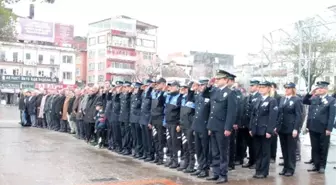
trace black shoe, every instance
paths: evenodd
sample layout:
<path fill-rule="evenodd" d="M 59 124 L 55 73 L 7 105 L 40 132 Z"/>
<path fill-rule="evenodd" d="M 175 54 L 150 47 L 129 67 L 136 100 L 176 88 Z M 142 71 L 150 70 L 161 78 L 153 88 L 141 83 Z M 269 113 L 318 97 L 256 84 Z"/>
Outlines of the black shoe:
<path fill-rule="evenodd" d="M 219 178 L 219 176 L 212 176 L 207 178 L 206 179 L 206 180 L 211 181 L 217 181 Z"/>
<path fill-rule="evenodd" d="M 155 164 L 158 165 L 163 165 L 165 163 L 161 160 L 160 160 Z"/>
<path fill-rule="evenodd" d="M 171 169 L 175 169 L 179 167 L 179 164 L 174 163 L 168 167 Z"/>
<path fill-rule="evenodd" d="M 253 177 L 253 178 L 257 178 L 258 174 L 254 174 Z"/>
<path fill-rule="evenodd" d="M 153 157 L 149 157 L 144 160 L 145 162 L 149 162 L 154 161 L 154 158 Z"/>
<path fill-rule="evenodd" d="M 288 172 L 283 175 L 287 177 L 293 176 L 293 173 Z"/>
<path fill-rule="evenodd" d="M 255 169 L 256 168 L 255 164 L 254 164 L 250 166 L 249 169 Z"/>
<path fill-rule="evenodd" d="M 199 175 L 202 171 L 201 170 L 197 170 L 189 175 L 194 176 L 195 176 Z M 336 167 L 335 166 L 335 168 L 336 168 Z"/>
<path fill-rule="evenodd" d="M 207 170 L 203 170 L 196 176 L 199 178 L 204 178 L 209 176 L 209 172 Z"/>
<path fill-rule="evenodd" d="M 182 171 L 185 173 L 192 173 L 196 171 L 194 168 L 188 168 Z"/>
<path fill-rule="evenodd" d="M 279 159 L 283 159 L 283 157 L 279 157 Z"/>
<path fill-rule="evenodd" d="M 282 163 L 279 163 L 279 166 L 284 166 L 284 162 L 280 162 Z"/>
<path fill-rule="evenodd" d="M 286 173 L 286 171 L 285 170 L 281 170 L 283 171 L 278 174 L 281 175 L 285 175 Z"/>
<path fill-rule="evenodd" d="M 223 177 L 219 178 L 216 182 L 216 184 L 223 184 L 228 182 L 228 179 Z"/>
<path fill-rule="evenodd" d="M 188 165 L 185 165 L 181 166 L 178 168 L 177 167 L 177 171 L 182 171 L 186 169 Z"/>
<path fill-rule="evenodd" d="M 311 160 L 304 162 L 306 164 L 313 164 L 313 160 L 311 158 Z"/>
<path fill-rule="evenodd" d="M 318 172 L 320 170 L 318 168 L 314 167 L 311 169 L 306 170 L 309 172 Z"/>
<path fill-rule="evenodd" d="M 320 168 L 318 172 L 318 173 L 323 174 L 325 173 L 325 169 L 324 168 Z"/>
<path fill-rule="evenodd" d="M 166 167 L 170 167 L 172 164 L 172 162 L 170 161 L 168 162 L 166 162 L 164 166 Z"/>
<path fill-rule="evenodd" d="M 259 179 L 263 179 L 267 177 L 267 176 L 259 174 L 258 175 L 257 174 L 255 178 Z"/>
<path fill-rule="evenodd" d="M 333 167 L 333 169 L 336 169 L 336 167 Z"/>
<path fill-rule="evenodd" d="M 234 168 L 236 167 L 232 166 L 227 169 L 230 171 L 232 171 L 236 169 Z"/>
<path fill-rule="evenodd" d="M 247 164 L 243 164 L 242 167 L 243 168 L 248 168 L 254 165 L 251 163 L 245 163 Z"/>
<path fill-rule="evenodd" d="M 145 155 L 142 156 L 137 159 L 143 160 L 147 158 L 147 156 Z"/>
<path fill-rule="evenodd" d="M 156 158 L 152 161 L 150 162 L 152 163 L 158 163 L 160 161 Z"/>
<path fill-rule="evenodd" d="M 131 152 L 130 151 L 126 151 L 122 154 L 125 155 L 131 155 Z"/>

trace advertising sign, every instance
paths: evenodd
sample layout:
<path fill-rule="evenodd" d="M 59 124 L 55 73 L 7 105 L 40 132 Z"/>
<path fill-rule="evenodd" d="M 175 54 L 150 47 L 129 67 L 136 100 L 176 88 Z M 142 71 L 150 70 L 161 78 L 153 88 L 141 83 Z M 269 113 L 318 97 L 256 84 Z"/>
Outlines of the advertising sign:
<path fill-rule="evenodd" d="M 18 18 L 17 21 L 16 27 L 18 35 L 17 34 L 17 39 L 22 40 L 42 41 L 47 42 L 54 42 L 54 23 L 46 22 L 23 18 Z"/>
<path fill-rule="evenodd" d="M 72 44 L 74 35 L 74 26 L 72 25 L 68 25 L 57 23 L 55 25 L 55 41 L 54 39 L 55 44 L 59 46 L 63 46 L 67 44 Z"/>
<path fill-rule="evenodd" d="M 41 82 L 48 83 L 46 82 L 53 83 L 58 83 L 58 78 L 42 77 L 25 76 L 20 76 L 6 75 L 2 75 L 0 79 L 3 81 L 8 81 L 25 82 Z"/>
<path fill-rule="evenodd" d="M 136 20 L 131 19 L 117 18 L 112 18 L 111 21 L 111 28 L 115 34 L 117 30 L 118 32 L 119 30 L 118 34 L 122 34 L 123 33 L 128 36 L 136 36 Z"/>

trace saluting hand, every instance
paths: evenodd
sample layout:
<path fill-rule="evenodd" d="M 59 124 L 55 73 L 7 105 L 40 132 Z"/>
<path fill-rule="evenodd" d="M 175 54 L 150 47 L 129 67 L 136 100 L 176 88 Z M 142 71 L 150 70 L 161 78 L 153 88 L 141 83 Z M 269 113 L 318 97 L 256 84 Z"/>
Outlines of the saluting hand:
<path fill-rule="evenodd" d="M 225 136 L 227 137 L 231 135 L 231 131 L 227 130 L 225 130 L 224 133 Z"/>
<path fill-rule="evenodd" d="M 266 137 L 267 139 L 271 138 L 271 134 L 267 133 L 266 132 Z"/>

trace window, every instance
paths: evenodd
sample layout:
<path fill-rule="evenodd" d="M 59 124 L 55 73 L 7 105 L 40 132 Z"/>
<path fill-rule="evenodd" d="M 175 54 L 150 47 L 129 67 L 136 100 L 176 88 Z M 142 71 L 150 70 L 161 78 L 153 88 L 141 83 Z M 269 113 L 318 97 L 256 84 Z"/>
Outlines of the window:
<path fill-rule="evenodd" d="M 132 40 L 129 38 L 114 36 L 112 38 L 112 44 L 113 46 L 122 47 L 134 47 Z"/>
<path fill-rule="evenodd" d="M 99 63 L 98 64 L 98 70 L 103 70 L 104 68 L 104 64 L 105 63 L 101 62 Z"/>
<path fill-rule="evenodd" d="M 13 69 L 13 75 L 17 76 L 18 74 L 19 76 L 19 69 Z"/>
<path fill-rule="evenodd" d="M 94 63 L 90 63 L 89 66 L 89 71 L 91 71 L 95 70 L 95 64 Z"/>
<path fill-rule="evenodd" d="M 63 72 L 63 79 L 66 80 L 72 80 L 72 72 Z"/>
<path fill-rule="evenodd" d="M 114 62 L 112 64 L 112 68 L 127 69 L 134 69 L 134 65 L 129 63 Z"/>
<path fill-rule="evenodd" d="M 89 37 L 89 45 L 95 45 L 96 43 L 96 38 L 95 37 L 91 37 L 90 39 Z"/>
<path fill-rule="evenodd" d="M 0 74 L 2 75 L 6 75 L 7 73 L 6 74 L 6 69 L 0 69 Z"/>
<path fill-rule="evenodd" d="M 13 52 L 13 62 L 18 62 L 18 52 Z"/>
<path fill-rule="evenodd" d="M 63 63 L 73 64 L 72 63 L 72 56 L 70 56 L 64 55 L 63 58 Z"/>
<path fill-rule="evenodd" d="M 0 51 L 0 59 L 1 61 L 5 61 L 6 59 L 6 55 L 5 51 Z"/>
<path fill-rule="evenodd" d="M 142 46 L 142 40 L 140 39 L 136 39 L 136 45 L 138 46 Z"/>
<path fill-rule="evenodd" d="M 106 36 L 104 35 L 102 35 L 98 37 L 98 43 L 101 44 L 105 43 L 106 41 Z"/>
<path fill-rule="evenodd" d="M 76 68 L 76 76 L 80 76 L 80 69 L 78 68 Z"/>
<path fill-rule="evenodd" d="M 31 54 L 30 53 L 26 53 L 25 59 L 28 60 L 32 59 L 31 58 Z"/>
<path fill-rule="evenodd" d="M 55 56 L 51 55 L 50 58 L 50 64 L 55 64 Z"/>
<path fill-rule="evenodd" d="M 104 75 L 99 75 L 98 78 L 98 82 L 104 82 Z"/>
<path fill-rule="evenodd" d="M 91 83 L 93 82 L 92 77 L 93 76 L 88 76 L 88 82 Z"/>
<path fill-rule="evenodd" d="M 38 60 L 40 64 L 43 62 L 43 55 L 40 54 L 38 57 Z"/>
<path fill-rule="evenodd" d="M 155 42 L 151 40 L 144 40 L 146 39 L 142 40 L 142 46 L 151 48 L 155 48 Z"/>
<path fill-rule="evenodd" d="M 40 70 L 38 72 L 38 76 L 43 77 L 44 77 L 44 71 Z"/>
<path fill-rule="evenodd" d="M 153 60 L 153 54 L 152 53 L 144 52 L 143 53 L 143 59 L 148 60 Z"/>
<path fill-rule="evenodd" d="M 90 59 L 94 59 L 95 57 L 95 50 L 89 50 L 88 55 L 89 60 Z"/>
<path fill-rule="evenodd" d="M 106 50 L 104 49 L 99 49 L 98 52 L 98 56 L 101 57 L 105 57 L 106 55 Z"/>
<path fill-rule="evenodd" d="M 25 75 L 28 76 L 32 76 L 32 71 L 30 70 L 26 70 L 26 71 Z"/>

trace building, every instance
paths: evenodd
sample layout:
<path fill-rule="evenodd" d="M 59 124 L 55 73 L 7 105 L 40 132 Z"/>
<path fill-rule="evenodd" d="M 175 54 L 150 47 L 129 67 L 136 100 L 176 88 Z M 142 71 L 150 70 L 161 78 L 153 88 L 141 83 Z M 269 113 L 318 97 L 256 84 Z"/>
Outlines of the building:
<path fill-rule="evenodd" d="M 56 85 L 60 85 L 64 87 L 75 84 L 75 56 L 76 52 L 75 49 L 69 48 L 32 44 L 20 43 L 0 42 L 0 68 L 1 92 L 10 94 L 19 92 L 20 89 L 29 88 L 42 88 L 55 87 Z"/>
<path fill-rule="evenodd" d="M 88 64 L 87 71 L 87 83 L 96 83 L 103 84 L 106 80 L 111 81 L 124 80 L 143 79 L 146 75 L 146 68 L 157 61 L 156 55 L 157 49 L 157 37 L 156 32 L 157 26 L 152 25 L 123 15 L 106 19 L 89 24 L 88 43 L 87 48 L 88 52 L 87 59 Z M 136 72 L 137 69 L 140 73 Z"/>
<path fill-rule="evenodd" d="M 176 52 L 174 53 L 170 53 L 165 61 L 163 62 L 162 63 L 163 66 L 167 66 L 181 68 L 188 77 L 189 79 L 192 75 L 193 69 L 194 56 L 190 55 L 190 53 L 185 54 L 184 52 Z"/>
<path fill-rule="evenodd" d="M 87 76 L 87 39 L 83 37 L 74 37 L 73 45 L 77 52 L 76 53 L 76 74 L 75 76 L 77 85 L 82 86 L 85 84 L 86 84 Z"/>

